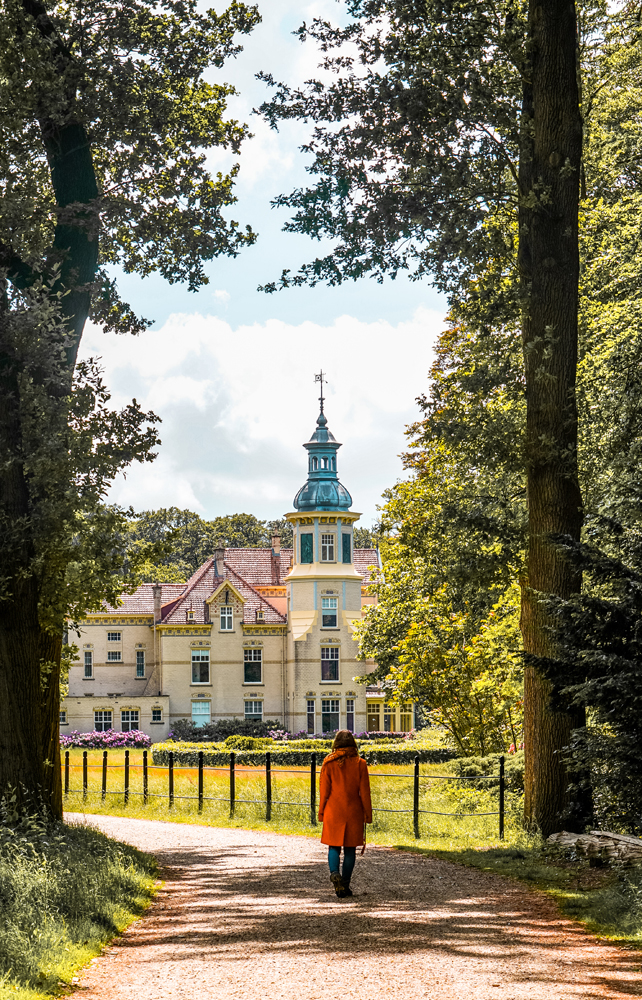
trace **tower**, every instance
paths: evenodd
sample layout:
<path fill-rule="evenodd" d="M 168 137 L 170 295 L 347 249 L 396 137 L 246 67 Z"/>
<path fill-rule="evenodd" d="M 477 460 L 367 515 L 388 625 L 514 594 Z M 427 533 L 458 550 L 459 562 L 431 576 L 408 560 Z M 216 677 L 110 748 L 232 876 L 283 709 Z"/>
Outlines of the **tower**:
<path fill-rule="evenodd" d="M 338 478 L 337 453 L 340 446 L 329 429 L 325 414 L 322 382 L 321 407 L 315 430 L 304 446 L 308 455 L 308 478 L 294 498 L 294 511 L 285 515 L 293 527 L 293 565 L 286 579 L 288 607 L 288 664 L 287 687 L 288 724 L 291 731 L 330 732 L 338 728 L 365 728 L 365 689 L 354 685 L 354 674 L 365 672 L 364 665 L 356 661 L 357 644 L 353 637 L 354 621 L 361 619 L 361 588 L 363 577 L 354 566 L 353 527 L 361 515 L 350 510 L 353 499 Z"/>

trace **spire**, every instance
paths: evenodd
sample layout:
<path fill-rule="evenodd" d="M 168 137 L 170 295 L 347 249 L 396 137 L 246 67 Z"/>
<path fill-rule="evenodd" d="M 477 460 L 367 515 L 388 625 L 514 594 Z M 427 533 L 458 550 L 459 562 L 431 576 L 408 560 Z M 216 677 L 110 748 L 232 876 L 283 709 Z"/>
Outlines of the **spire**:
<path fill-rule="evenodd" d="M 337 452 L 341 445 L 335 438 L 327 426 L 328 422 L 324 412 L 323 386 L 325 376 L 322 370 L 314 379 L 322 384 L 320 398 L 321 410 L 314 430 L 309 441 L 303 445 L 308 452 L 308 481 L 299 491 L 294 500 L 294 507 L 298 510 L 348 510 L 353 502 L 349 493 L 338 480 L 337 465 Z"/>

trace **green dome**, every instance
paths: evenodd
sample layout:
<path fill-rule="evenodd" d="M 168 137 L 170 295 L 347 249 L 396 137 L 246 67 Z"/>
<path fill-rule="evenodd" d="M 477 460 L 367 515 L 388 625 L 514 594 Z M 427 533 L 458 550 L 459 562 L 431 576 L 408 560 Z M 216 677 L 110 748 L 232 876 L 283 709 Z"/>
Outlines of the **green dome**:
<path fill-rule="evenodd" d="M 298 492 L 294 500 L 294 509 L 306 511 L 311 510 L 336 511 L 346 510 L 351 507 L 352 499 L 348 491 L 338 480 L 336 453 L 341 446 L 327 428 L 327 420 L 322 410 L 317 420 L 317 426 L 310 439 L 304 446 L 308 452 L 308 480 Z"/>

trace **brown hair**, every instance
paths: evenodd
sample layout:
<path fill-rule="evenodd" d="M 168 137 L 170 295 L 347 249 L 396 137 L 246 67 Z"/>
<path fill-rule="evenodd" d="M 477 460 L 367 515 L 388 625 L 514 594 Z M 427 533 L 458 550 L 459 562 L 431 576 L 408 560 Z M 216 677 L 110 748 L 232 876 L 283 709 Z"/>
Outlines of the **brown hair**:
<path fill-rule="evenodd" d="M 339 730 L 336 734 L 333 742 L 332 749 L 333 751 L 338 749 L 351 748 L 358 749 L 354 736 L 349 730 Z"/>

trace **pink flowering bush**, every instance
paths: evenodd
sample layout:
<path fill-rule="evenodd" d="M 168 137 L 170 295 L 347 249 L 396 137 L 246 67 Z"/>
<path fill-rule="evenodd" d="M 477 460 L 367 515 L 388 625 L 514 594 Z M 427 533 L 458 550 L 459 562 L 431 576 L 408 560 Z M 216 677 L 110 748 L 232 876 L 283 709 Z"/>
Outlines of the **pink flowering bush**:
<path fill-rule="evenodd" d="M 138 730 L 134 730 L 127 732 L 121 732 L 110 729 L 106 731 L 95 731 L 86 733 L 74 732 L 60 735 L 60 746 L 64 749 L 76 748 L 91 749 L 103 749 L 138 748 L 147 749 L 152 746 L 152 740 L 148 735 Z"/>

